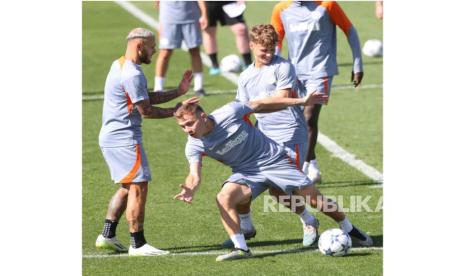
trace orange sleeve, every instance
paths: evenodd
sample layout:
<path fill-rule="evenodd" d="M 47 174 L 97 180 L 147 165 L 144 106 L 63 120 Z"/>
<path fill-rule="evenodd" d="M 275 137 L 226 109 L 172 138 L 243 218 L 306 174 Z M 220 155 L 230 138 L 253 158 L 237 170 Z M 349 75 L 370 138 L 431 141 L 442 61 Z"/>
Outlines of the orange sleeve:
<path fill-rule="evenodd" d="M 320 4 L 325 7 L 329 14 L 332 21 L 338 26 L 342 29 L 346 36 L 348 36 L 349 30 L 352 26 L 351 22 L 337 2 L 333 1 L 324 1 Z"/>
<path fill-rule="evenodd" d="M 277 46 L 280 50 L 282 47 L 282 43 L 285 35 L 285 31 L 281 20 L 281 11 L 285 10 L 292 2 L 290 1 L 282 1 L 280 2 L 274 6 L 272 13 L 271 20 L 271 24 L 274 28 L 278 35 L 278 44 Z"/>

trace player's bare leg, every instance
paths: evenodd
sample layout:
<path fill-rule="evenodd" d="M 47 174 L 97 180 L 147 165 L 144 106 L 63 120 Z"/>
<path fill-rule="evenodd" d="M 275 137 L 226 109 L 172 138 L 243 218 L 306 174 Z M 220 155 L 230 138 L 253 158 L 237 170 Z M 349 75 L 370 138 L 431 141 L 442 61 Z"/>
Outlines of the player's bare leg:
<path fill-rule="evenodd" d="M 315 150 L 317 141 L 318 133 L 318 122 L 321 106 L 322 105 L 316 104 L 311 106 L 305 106 L 304 111 L 304 115 L 307 122 L 308 130 L 308 150 L 306 155 L 305 160 L 307 164 L 304 164 L 303 172 L 315 183 L 321 181 L 321 176 L 316 160 L 316 155 Z"/>
<path fill-rule="evenodd" d="M 202 63 L 200 53 L 200 49 L 201 48 L 197 47 L 195 48 L 189 49 L 189 55 L 190 53 L 192 67 L 194 82 L 194 91 L 196 96 L 200 97 L 205 96 L 205 92 L 203 88 L 203 84 Z"/>
<path fill-rule="evenodd" d="M 218 60 L 217 54 L 218 50 L 217 48 L 216 33 L 216 27 L 207 27 L 202 33 L 203 41 L 203 45 L 206 53 L 210 58 L 211 64 L 212 62 L 212 66 L 209 70 L 209 74 L 212 75 L 219 75 L 220 73 L 219 65 Z"/>
<path fill-rule="evenodd" d="M 143 228 L 145 216 L 145 206 L 148 189 L 148 182 L 141 182 L 139 183 L 131 183 L 126 185 L 129 191 L 128 196 L 126 212 L 126 217 L 129 225 L 129 229 L 131 237 L 131 245 L 129 251 L 129 255 L 138 256 L 148 256 L 168 254 L 169 252 L 158 249 L 149 245 L 145 239 Z"/>
<path fill-rule="evenodd" d="M 243 57 L 245 65 L 248 65 L 252 63 L 249 44 L 249 37 L 247 25 L 243 23 L 237 23 L 229 27 L 234 34 L 236 39 L 236 47 Z"/>
<path fill-rule="evenodd" d="M 128 189 L 122 185 L 115 193 L 110 201 L 108 207 L 103 231 L 98 237 L 96 241 L 96 247 L 99 249 L 108 249 L 113 250 L 119 252 L 127 252 L 127 248 L 117 240 L 116 235 L 116 229 L 120 218 L 126 208 L 127 201 L 128 195 Z"/>
<path fill-rule="evenodd" d="M 294 195 L 289 198 L 289 201 L 283 202 L 279 199 L 284 197 L 288 200 L 287 194 L 280 190 L 274 188 L 270 188 L 269 191 L 270 195 L 274 198 L 274 200 L 281 203 L 286 207 L 299 216 L 303 229 L 303 236 L 302 243 L 305 248 L 313 244 L 316 240 L 318 236 L 318 231 L 319 223 L 317 219 L 310 213 L 306 209 L 305 201 L 301 200 L 301 196 L 294 196 Z"/>
<path fill-rule="evenodd" d="M 240 227 L 240 219 L 237 210 L 237 206 L 241 204 L 243 205 L 250 201 L 251 191 L 248 186 L 232 183 L 226 183 L 218 194 L 216 199 L 219 210 L 220 210 L 221 220 L 226 231 L 230 237 L 234 244 L 234 249 L 230 253 L 218 256 L 217 261 L 231 260 L 234 259 L 250 257 L 251 255 L 250 251 L 247 246 L 244 236 L 241 232 Z"/>
<path fill-rule="evenodd" d="M 166 75 L 168 68 L 170 58 L 173 50 L 169 49 L 160 49 L 156 63 L 155 74 L 154 87 L 154 91 L 163 91 L 164 87 L 164 83 Z"/>

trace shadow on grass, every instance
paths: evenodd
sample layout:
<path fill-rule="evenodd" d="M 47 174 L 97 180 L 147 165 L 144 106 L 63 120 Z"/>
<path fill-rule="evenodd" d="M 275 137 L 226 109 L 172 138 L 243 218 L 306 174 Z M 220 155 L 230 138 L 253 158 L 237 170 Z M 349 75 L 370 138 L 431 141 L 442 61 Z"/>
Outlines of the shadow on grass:
<path fill-rule="evenodd" d="M 365 186 L 382 185 L 383 183 L 384 182 L 369 180 L 339 180 L 341 181 L 335 180 L 337 181 L 324 181 L 316 186 L 320 188 L 331 187 L 348 187 L 361 186 Z"/>
<path fill-rule="evenodd" d="M 218 244 L 185 246 L 179 247 L 164 248 L 164 250 L 171 250 L 176 252 L 174 253 L 186 253 L 205 252 L 215 250 L 228 250 L 228 248 L 223 247 L 219 242 Z M 249 242 L 247 243 L 249 247 L 252 248 L 282 245 L 300 245 L 302 241 L 301 239 L 289 239 L 287 240 L 270 240 Z M 285 249 L 276 249 L 277 252 L 264 253 L 258 255 L 259 257 L 266 256 L 270 256 L 282 254 L 291 254 L 298 253 L 310 250 L 316 250 L 318 247 L 316 241 L 312 246 L 304 248 L 302 247 L 287 250 Z M 383 235 L 377 235 L 375 236 L 371 236 L 373 240 L 373 244 L 372 247 L 383 247 Z M 357 244 L 353 244 L 353 248 L 363 248 Z"/>

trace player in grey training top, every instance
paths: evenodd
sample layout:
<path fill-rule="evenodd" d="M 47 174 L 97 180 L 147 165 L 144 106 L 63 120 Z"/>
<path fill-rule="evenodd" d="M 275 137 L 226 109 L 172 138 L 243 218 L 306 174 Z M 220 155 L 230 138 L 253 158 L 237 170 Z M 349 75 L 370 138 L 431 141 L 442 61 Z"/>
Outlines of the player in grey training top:
<path fill-rule="evenodd" d="M 160 12 L 159 10 L 160 29 L 159 27 L 160 41 L 160 52 L 157 60 L 155 73 L 154 86 L 154 91 L 159 91 L 163 90 L 164 83 L 168 68 L 170 58 L 174 49 L 180 49 L 183 41 L 191 57 L 192 69 L 194 73 L 194 91 L 198 96 L 202 96 L 206 93 L 203 88 L 203 84 L 202 63 L 200 55 L 200 46 L 202 43 L 202 36 L 201 29 L 206 29 L 208 22 L 207 13 L 204 1 L 158 1 Z"/>
<path fill-rule="evenodd" d="M 217 196 L 217 201 L 224 227 L 234 244 L 233 252 L 218 256 L 217 261 L 229 260 L 250 257 L 251 253 L 240 230 L 240 220 L 237 210 L 237 206 L 250 200 L 255 194 L 255 189 L 261 189 L 261 186 L 274 187 L 288 194 L 295 193 L 306 198 L 305 202 L 320 210 L 338 222 L 343 230 L 366 245 L 372 244 L 371 238 L 353 226 L 339 209 L 329 208 L 335 204 L 321 194 L 307 177 L 290 162 L 283 148 L 256 129 L 245 119 L 250 112 L 269 112 L 295 105 L 306 105 L 320 103 L 326 100 L 327 96 L 320 93 L 314 93 L 302 99 L 280 98 L 267 98 L 251 101 L 247 104 L 235 102 L 225 105 L 208 116 L 201 107 L 195 104 L 182 105 L 174 114 L 180 127 L 190 136 L 186 146 L 186 156 L 189 162 L 190 170 L 180 193 L 175 196 L 176 199 L 191 203 L 200 183 L 201 177 L 201 158 L 205 154 L 233 168 L 233 174 L 225 181 L 221 190 Z"/>
<path fill-rule="evenodd" d="M 121 185 L 109 203 L 103 230 L 96 240 L 96 247 L 114 250 L 120 252 L 128 251 L 128 249 L 116 239 L 116 227 L 121 216 L 126 210 L 126 217 L 129 223 L 130 241 L 129 255 L 154 255 L 167 254 L 168 252 L 153 247 L 146 242 L 143 229 L 145 204 L 148 188 L 148 182 L 152 179 L 142 143 L 141 118 L 162 118 L 171 117 L 176 108 L 160 108 L 151 105 L 166 102 L 184 94 L 188 91 L 192 76 L 192 71 L 186 71 L 177 89 L 164 92 L 154 92 L 148 93 L 146 79 L 141 68 L 141 63 L 150 64 L 152 56 L 155 52 L 155 38 L 152 32 L 142 28 L 136 28 L 131 31 L 127 37 L 127 46 L 125 55 L 113 62 L 105 84 L 102 123 L 99 139 L 101 150 L 110 171 L 112 180 Z"/>
<path fill-rule="evenodd" d="M 296 88 L 297 81 L 294 69 L 290 62 L 281 57 L 274 54 L 278 38 L 273 26 L 269 24 L 261 24 L 253 27 L 250 32 L 250 47 L 254 56 L 254 63 L 241 73 L 238 82 L 237 100 L 246 103 L 254 99 L 269 97 L 297 97 Z M 302 108 L 293 106 L 276 112 L 255 114 L 258 128 L 268 137 L 286 147 L 289 155 L 293 160 L 299 170 L 302 166 L 302 162 L 306 152 L 307 140 L 307 130 Z M 310 216 L 304 206 L 297 206 L 294 210 L 300 216 L 303 227 L 303 246 L 310 246 L 315 240 L 317 236 L 316 230 L 318 222 Z M 238 208 L 241 224 L 241 229 L 246 239 L 254 238 L 256 231 L 252 222 L 249 203 Z M 277 197 L 283 193 L 278 190 L 271 188 L 269 193 Z M 232 242 L 229 240 L 222 244 L 226 247 L 232 247 Z"/>
<path fill-rule="evenodd" d="M 346 36 L 352 51 L 353 63 L 352 80 L 355 88 L 361 83 L 363 76 L 362 56 L 357 31 L 336 1 L 283 1 L 274 6 L 271 21 L 278 34 L 279 39 L 278 48 L 282 48 L 282 41 L 286 34 L 289 53 L 289 59 L 295 67 L 297 76 L 302 85 L 302 93 L 311 93 L 315 91 L 329 95 L 333 76 L 338 74 L 336 58 L 337 54 L 336 26 L 340 27 Z M 318 121 L 321 105 L 305 107 L 304 112 L 308 126 L 308 149 L 303 167 L 303 171 L 314 181 L 321 181 L 321 174 L 317 163 L 315 150 L 318 133 Z"/>

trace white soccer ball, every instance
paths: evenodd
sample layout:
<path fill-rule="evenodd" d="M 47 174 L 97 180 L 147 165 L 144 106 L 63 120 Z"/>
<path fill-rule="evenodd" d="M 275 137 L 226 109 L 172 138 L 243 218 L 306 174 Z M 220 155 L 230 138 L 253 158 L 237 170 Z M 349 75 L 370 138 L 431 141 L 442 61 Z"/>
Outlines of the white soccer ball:
<path fill-rule="evenodd" d="M 382 41 L 375 39 L 371 39 L 366 41 L 362 49 L 363 54 L 367 55 L 365 56 L 374 57 L 383 56 L 383 45 Z"/>
<path fill-rule="evenodd" d="M 239 56 L 232 54 L 234 55 L 228 55 L 223 58 L 220 63 L 220 69 L 225 72 L 232 72 L 237 73 L 241 71 L 243 64 Z"/>
<path fill-rule="evenodd" d="M 332 256 L 343 256 L 347 254 L 352 246 L 352 242 L 350 236 L 342 231 L 343 230 L 335 228 L 324 231 L 319 238 L 318 245 L 320 251 L 323 255 Z"/>

